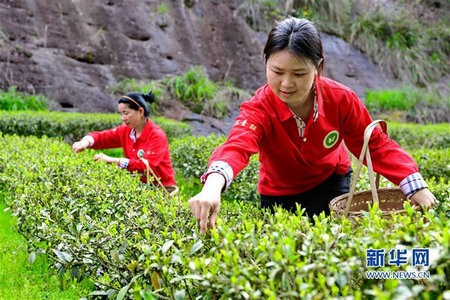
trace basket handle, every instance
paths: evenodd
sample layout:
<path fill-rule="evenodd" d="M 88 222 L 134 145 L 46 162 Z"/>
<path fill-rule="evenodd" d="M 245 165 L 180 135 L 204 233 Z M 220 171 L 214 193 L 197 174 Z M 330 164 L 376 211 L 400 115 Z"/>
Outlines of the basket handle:
<path fill-rule="evenodd" d="M 157 177 L 155 173 L 151 167 L 150 166 L 148 160 L 143 157 L 144 153 L 144 151 L 143 150 L 139 150 L 138 153 L 138 158 L 143 162 L 146 167 L 146 177 L 149 184 L 151 183 L 149 182 L 150 178 L 149 173 L 151 173 L 153 177 L 157 182 L 162 189 L 166 192 L 166 194 L 170 195 L 170 194 L 166 188 L 162 183 L 159 177 Z"/>
<path fill-rule="evenodd" d="M 384 133 L 387 133 L 387 125 L 385 121 L 381 120 L 375 120 L 369 124 L 366 128 L 364 132 L 364 141 L 360 155 L 352 184 L 349 195 L 347 199 L 345 211 L 344 215 L 347 217 L 356 187 L 357 182 L 359 177 L 362 166 L 363 166 L 364 156 L 366 157 L 367 166 L 368 170 L 369 178 L 372 194 L 372 198 L 374 202 L 379 202 L 377 190 L 379 187 L 379 182 L 380 176 L 378 173 L 375 180 L 374 173 L 369 149 L 368 144 L 373 131 L 378 124 L 380 125 Z"/>

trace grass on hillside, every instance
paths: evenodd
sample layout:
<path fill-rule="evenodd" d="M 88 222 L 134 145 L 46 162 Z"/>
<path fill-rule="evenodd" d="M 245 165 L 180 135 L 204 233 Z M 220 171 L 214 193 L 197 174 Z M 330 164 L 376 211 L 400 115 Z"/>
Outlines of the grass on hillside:
<path fill-rule="evenodd" d="M 449 72 L 448 57 L 449 53 L 450 33 L 448 22 L 450 15 L 444 11 L 440 14 L 440 9 L 429 8 L 425 1 L 376 1 L 362 0 L 358 1 L 344 0 L 337 1 L 331 0 L 276 1 L 272 0 L 244 0 L 236 9 L 236 13 L 245 19 L 249 26 L 259 32 L 269 32 L 274 23 L 290 15 L 307 18 L 315 22 L 320 31 L 340 37 L 360 49 L 382 69 L 385 73 L 406 83 L 427 87 L 437 81 Z"/>
<path fill-rule="evenodd" d="M 42 95 L 33 95 L 26 93 L 18 92 L 16 86 L 12 86 L 6 91 L 0 91 L 0 110 L 15 111 L 22 111 L 26 110 L 35 111 L 44 111 L 48 110 L 51 101 Z"/>
<path fill-rule="evenodd" d="M 34 263 L 29 263 L 26 243 L 23 237 L 17 232 L 15 219 L 9 212 L 5 212 L 6 206 L 2 195 L 0 193 L 0 300 L 52 299 L 79 299 L 87 296 L 94 288 L 92 283 L 88 280 L 78 283 L 73 279 L 68 276 L 61 278 L 49 269 L 49 263 L 45 255 L 38 255 Z"/>

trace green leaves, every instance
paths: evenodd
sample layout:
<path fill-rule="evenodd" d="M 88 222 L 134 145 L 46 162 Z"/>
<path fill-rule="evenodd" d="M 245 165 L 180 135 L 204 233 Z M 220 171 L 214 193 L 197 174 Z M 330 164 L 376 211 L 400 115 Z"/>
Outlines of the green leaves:
<path fill-rule="evenodd" d="M 194 245 L 193 243 L 191 250 L 190 248 L 189 254 L 191 255 L 195 253 L 200 250 L 203 246 L 203 244 L 202 240 L 198 240 Z"/>
<path fill-rule="evenodd" d="M 64 264 L 70 264 L 72 262 L 73 258 L 71 254 L 66 252 L 64 252 L 54 249 L 52 249 L 52 250 L 60 262 Z"/>
<path fill-rule="evenodd" d="M 11 111 L 22 111 L 26 110 L 31 111 L 46 111 L 48 108 L 51 101 L 42 95 L 30 95 L 25 93 L 21 93 L 16 91 L 17 87 L 12 85 L 6 92 L 0 91 L 0 110 Z"/>
<path fill-rule="evenodd" d="M 118 114 L 107 114 L 93 113 L 91 114 L 83 113 L 41 112 L 32 112 L 28 111 L 14 112 L 0 111 L 0 132 L 11 135 L 16 134 L 22 136 L 50 137 L 64 140 L 69 143 L 73 143 L 83 137 L 89 132 L 114 128 L 122 123 Z M 161 117 L 156 117 L 154 121 L 164 130 L 169 140 L 177 137 L 181 137 L 190 134 L 191 130 L 188 124 L 171 120 Z"/>
<path fill-rule="evenodd" d="M 164 82 L 166 85 L 169 92 L 175 99 L 179 99 L 191 109 L 194 113 L 201 113 L 206 102 L 211 102 L 219 88 L 219 86 L 209 79 L 204 70 L 200 67 L 193 67 L 184 74 L 179 76 L 171 77 L 166 78 Z"/>
<path fill-rule="evenodd" d="M 225 136 L 212 134 L 204 137 L 186 136 L 172 141 L 170 145 L 170 149 L 174 167 L 177 173 L 182 175 L 183 179 L 193 178 L 199 186 L 199 178 L 205 172 L 208 163 L 209 157 L 213 150 L 226 140 Z M 226 191 L 223 195 L 224 198 L 231 201 L 248 201 L 253 202 L 258 201 L 259 197 L 256 190 L 259 173 L 259 162 L 257 156 L 252 156 L 248 167 L 241 171 L 235 179 L 233 183 Z"/>
<path fill-rule="evenodd" d="M 429 181 L 430 187 L 440 201 L 437 207 L 424 213 L 412 212 L 407 204 L 408 214 L 394 216 L 386 221 L 374 208 L 356 225 L 346 220 L 338 220 L 322 215 L 315 217 L 314 224 L 301 214 L 300 210 L 295 214 L 279 209 L 273 214 L 260 209 L 258 203 L 242 196 L 249 191 L 238 192 L 238 188 L 247 186 L 236 183 L 235 199 L 246 198 L 240 201 L 223 201 L 216 227 L 201 236 L 190 211 L 188 201 L 192 191 L 182 189 L 180 195 L 171 198 L 140 185 L 139 179 L 116 167 L 92 162 L 90 151 L 75 155 L 66 143 L 48 138 L 8 136 L 0 135 L 0 161 L 3 167 L 0 173 L 0 185 L 8 192 L 5 201 L 17 217 L 19 231 L 26 237 L 30 253 L 46 252 L 58 270 L 69 273 L 79 278 L 90 277 L 95 281 L 96 289 L 91 295 L 122 299 L 131 298 L 154 299 L 158 298 L 193 299 L 200 297 L 223 299 L 248 298 L 307 298 L 315 294 L 323 298 L 363 297 L 388 298 L 410 294 L 418 298 L 431 294 L 437 298 L 448 288 L 450 232 L 448 223 L 449 203 L 449 182 L 444 180 Z M 432 276 L 425 282 L 406 279 L 393 284 L 390 280 L 374 280 L 365 278 L 366 265 L 365 258 L 367 249 L 393 249 L 397 247 L 432 249 L 432 262 L 428 270 Z M 199 165 L 205 166 L 209 148 L 213 148 L 222 140 L 211 137 L 202 139 L 186 138 L 174 141 L 174 164 L 179 168 L 185 161 L 193 168 L 184 170 L 187 177 L 196 176 L 201 169 Z M 257 179 L 257 166 L 250 165 L 247 180 Z M 400 270 L 391 265 L 379 270 Z M 368 183 L 363 181 L 359 188 L 366 188 Z"/>

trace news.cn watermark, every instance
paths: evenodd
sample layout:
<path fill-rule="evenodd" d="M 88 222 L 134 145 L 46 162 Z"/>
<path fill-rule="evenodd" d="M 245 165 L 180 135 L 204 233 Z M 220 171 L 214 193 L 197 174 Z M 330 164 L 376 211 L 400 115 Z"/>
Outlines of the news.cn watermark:
<path fill-rule="evenodd" d="M 381 249 L 366 249 L 366 266 L 368 269 L 377 268 L 388 266 L 394 266 L 398 267 L 411 266 L 410 270 L 406 271 L 401 270 L 395 271 L 382 271 L 370 270 L 366 271 L 366 279 L 411 279 L 415 280 L 428 279 L 430 278 L 430 272 L 427 270 L 430 264 L 430 249 L 426 248 L 401 249 L 397 248 L 391 250 Z"/>

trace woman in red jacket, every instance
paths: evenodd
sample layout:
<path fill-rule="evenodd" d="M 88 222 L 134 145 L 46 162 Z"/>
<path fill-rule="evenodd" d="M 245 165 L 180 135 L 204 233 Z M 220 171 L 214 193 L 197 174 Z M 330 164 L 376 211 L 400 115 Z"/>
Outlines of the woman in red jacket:
<path fill-rule="evenodd" d="M 333 198 L 348 192 L 351 178 L 351 162 L 342 141 L 357 158 L 362 148 L 364 130 L 372 121 L 367 109 L 351 89 L 321 75 L 324 65 L 322 43 L 318 32 L 312 23 L 305 19 L 289 18 L 277 24 L 270 33 L 264 49 L 267 84 L 258 89 L 250 100 L 242 104 L 240 112 L 226 142 L 212 152 L 207 170 L 202 176 L 203 188 L 201 192 L 190 199 L 191 209 L 196 219 L 200 221 L 202 233 L 206 231 L 207 223 L 213 228 L 220 206 L 220 195 L 231 183 L 235 176 L 247 165 L 251 155 L 258 153 L 261 165 L 258 188 L 261 198 L 261 208 L 272 208 L 276 205 L 294 211 L 298 202 L 309 216 L 323 212 L 329 213 L 328 204 Z M 400 187 L 413 204 L 432 207 L 435 198 L 428 188 L 412 158 L 396 143 L 376 127 L 370 140 L 370 151 L 375 172 L 379 173 Z"/>
<path fill-rule="evenodd" d="M 94 160 L 117 164 L 118 167 L 125 169 L 131 172 L 136 171 L 142 174 L 146 174 L 147 167 L 146 162 L 156 178 L 153 183 L 157 185 L 161 185 L 171 192 L 176 186 L 176 182 L 174 177 L 175 173 L 172 166 L 167 138 L 163 130 L 149 119 L 149 109 L 146 102 L 154 102 L 154 96 L 151 92 L 147 94 L 130 93 L 119 98 L 118 103 L 118 108 L 123 124 L 113 129 L 89 133 L 79 141 L 74 143 L 72 147 L 74 152 L 81 152 L 87 148 L 100 149 L 117 148 L 122 146 L 125 158 L 119 158 L 111 157 L 102 153 L 94 154 Z M 142 176 L 141 181 L 145 183 L 147 180 L 146 176 Z"/>

